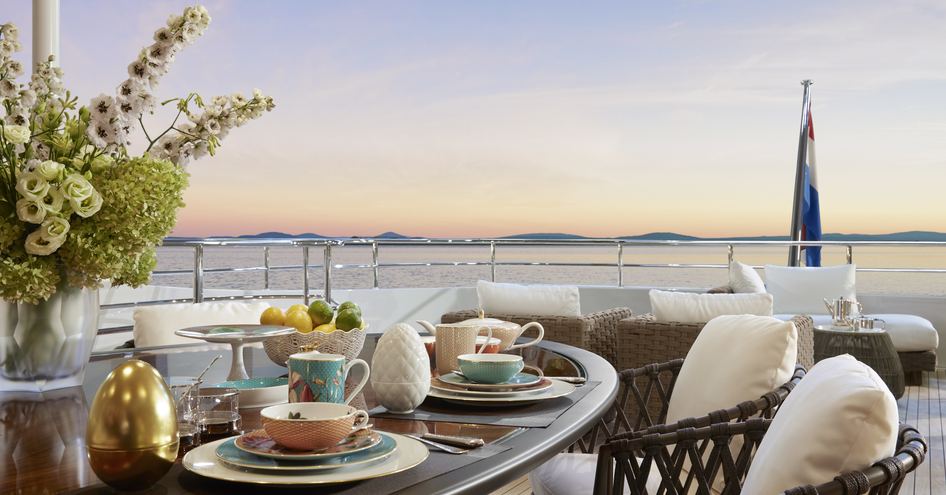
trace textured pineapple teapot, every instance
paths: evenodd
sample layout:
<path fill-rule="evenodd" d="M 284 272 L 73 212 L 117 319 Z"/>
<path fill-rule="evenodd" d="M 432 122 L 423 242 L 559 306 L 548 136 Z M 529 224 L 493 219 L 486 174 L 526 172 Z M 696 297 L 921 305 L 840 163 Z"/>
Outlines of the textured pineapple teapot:
<path fill-rule="evenodd" d="M 433 325 L 425 321 L 417 322 L 435 336 L 441 327 L 456 327 L 461 326 L 466 327 L 489 328 L 492 336 L 500 340 L 500 350 L 511 350 L 531 346 L 541 342 L 544 337 L 544 328 L 539 322 L 531 322 L 521 326 L 517 323 L 491 318 L 485 318 L 482 310 L 478 317 L 451 324 Z M 534 327 L 538 329 L 538 335 L 534 340 L 520 344 L 515 344 L 516 340 L 527 330 Z"/>

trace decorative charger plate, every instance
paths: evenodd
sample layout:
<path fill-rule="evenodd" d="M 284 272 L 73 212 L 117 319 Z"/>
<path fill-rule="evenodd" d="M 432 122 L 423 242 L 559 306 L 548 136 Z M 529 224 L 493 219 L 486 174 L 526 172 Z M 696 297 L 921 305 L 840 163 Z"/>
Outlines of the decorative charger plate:
<path fill-rule="evenodd" d="M 455 385 L 451 383 L 440 380 L 437 376 L 431 380 L 431 388 L 449 392 L 471 396 L 491 396 L 495 397 L 506 396 L 519 396 L 535 394 L 546 390 L 552 387 L 552 381 L 547 378 L 543 378 L 528 387 L 516 388 L 511 389 L 507 388 L 488 390 L 473 390 L 469 389 L 465 386 Z"/>
<path fill-rule="evenodd" d="M 394 453 L 397 447 L 397 443 L 392 437 L 382 434 L 381 442 L 370 448 L 351 453 L 312 460 L 287 460 L 264 457 L 242 450 L 235 445 L 236 439 L 231 438 L 217 446 L 214 452 L 217 458 L 229 465 L 244 468 L 277 471 L 310 471 L 346 468 L 371 463 L 385 458 Z"/>
<path fill-rule="evenodd" d="M 272 337 L 290 334 L 296 331 L 294 328 L 285 326 L 252 324 L 226 324 L 224 325 L 209 325 L 186 328 L 175 331 L 175 335 L 204 340 L 210 342 L 217 342 L 228 343 L 234 341 L 242 341 L 247 342 L 263 340 Z"/>
<path fill-rule="evenodd" d="M 303 460 L 316 460 L 323 459 L 356 453 L 374 447 L 382 442 L 382 437 L 377 431 L 371 431 L 366 434 L 352 435 L 334 447 L 310 451 L 302 451 L 290 449 L 282 446 L 275 442 L 262 428 L 240 436 L 235 439 L 234 446 L 243 451 L 258 456 L 282 460 L 296 461 Z"/>
<path fill-rule="evenodd" d="M 522 396 L 485 397 L 464 395 L 459 392 L 450 392 L 433 388 L 429 391 L 428 396 L 444 400 L 448 402 L 465 405 L 497 407 L 526 405 L 565 396 L 574 391 L 576 387 L 572 384 L 552 379 L 552 387 L 539 393 Z"/>
<path fill-rule="evenodd" d="M 217 458 L 215 454 L 217 446 L 234 439 L 224 439 L 196 447 L 185 455 L 182 462 L 183 467 L 189 471 L 208 478 L 234 482 L 268 485 L 324 485 L 346 483 L 385 476 L 408 470 L 426 460 L 429 455 L 427 447 L 418 441 L 398 434 L 383 433 L 397 442 L 396 453 L 383 460 L 351 469 L 342 469 L 318 471 L 307 473 L 235 469 Z"/>
<path fill-rule="evenodd" d="M 469 390 L 511 390 L 531 387 L 544 378 L 539 376 L 520 372 L 508 381 L 500 384 L 489 384 L 473 382 L 465 377 L 454 373 L 447 373 L 438 377 L 439 380 L 448 384 L 459 386 Z"/>

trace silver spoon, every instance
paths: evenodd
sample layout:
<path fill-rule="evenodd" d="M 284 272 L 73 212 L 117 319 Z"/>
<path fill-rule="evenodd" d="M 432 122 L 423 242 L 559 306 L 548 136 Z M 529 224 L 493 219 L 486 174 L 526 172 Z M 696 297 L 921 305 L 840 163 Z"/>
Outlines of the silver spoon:
<path fill-rule="evenodd" d="M 184 398 L 188 396 L 191 392 L 194 387 L 201 383 L 203 377 L 217 361 L 223 357 L 222 355 L 217 355 L 197 377 L 194 382 L 184 392 L 179 399 L 180 402 L 183 402 Z"/>

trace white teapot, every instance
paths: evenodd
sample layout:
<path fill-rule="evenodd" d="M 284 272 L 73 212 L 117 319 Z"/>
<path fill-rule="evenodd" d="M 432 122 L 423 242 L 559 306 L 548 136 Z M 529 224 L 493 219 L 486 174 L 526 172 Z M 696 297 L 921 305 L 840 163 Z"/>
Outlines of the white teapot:
<path fill-rule="evenodd" d="M 483 311 L 479 311 L 479 317 L 462 321 L 457 323 L 443 324 L 435 326 L 425 321 L 418 321 L 419 324 L 429 331 L 435 337 L 439 328 L 444 327 L 466 327 L 487 328 L 491 330 L 491 336 L 500 339 L 500 351 L 511 350 L 531 346 L 541 342 L 544 336 L 544 328 L 539 322 L 531 322 L 521 326 L 517 323 L 491 318 L 485 318 Z M 531 341 L 515 345 L 516 339 L 528 329 L 533 327 L 538 328 L 538 337 Z"/>

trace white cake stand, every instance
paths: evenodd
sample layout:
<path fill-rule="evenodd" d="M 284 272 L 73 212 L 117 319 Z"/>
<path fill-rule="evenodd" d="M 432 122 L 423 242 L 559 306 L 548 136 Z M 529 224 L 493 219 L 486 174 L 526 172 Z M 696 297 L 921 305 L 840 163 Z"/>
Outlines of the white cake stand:
<path fill-rule="evenodd" d="M 295 332 L 295 328 L 283 326 L 251 324 L 229 324 L 225 325 L 210 325 L 187 328 L 175 331 L 175 335 L 202 340 L 212 343 L 225 343 L 230 345 L 232 352 L 231 365 L 227 380 L 237 380 L 249 378 L 245 368 L 242 349 L 245 344 L 250 343 L 260 342 L 273 337 L 285 335 Z"/>

